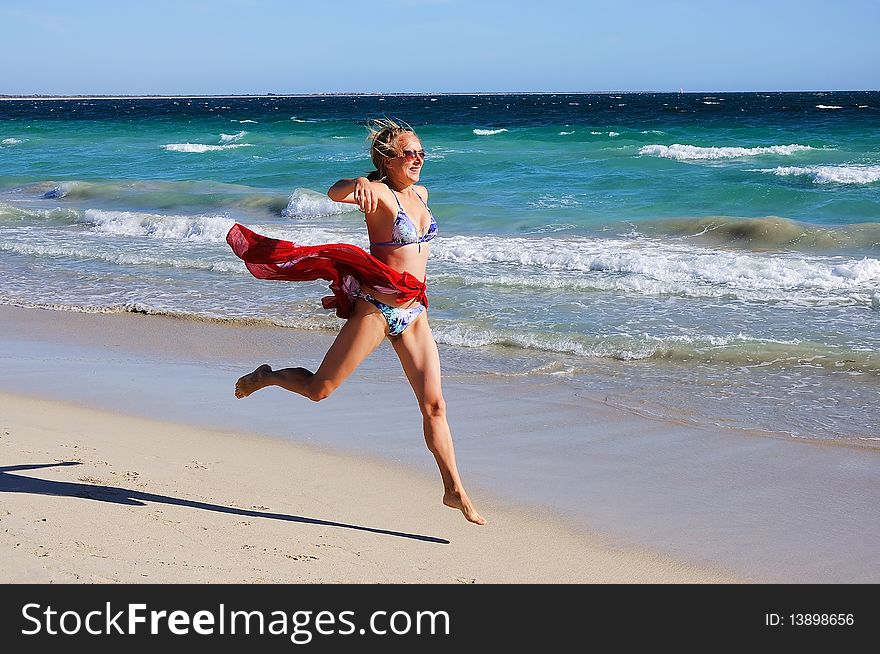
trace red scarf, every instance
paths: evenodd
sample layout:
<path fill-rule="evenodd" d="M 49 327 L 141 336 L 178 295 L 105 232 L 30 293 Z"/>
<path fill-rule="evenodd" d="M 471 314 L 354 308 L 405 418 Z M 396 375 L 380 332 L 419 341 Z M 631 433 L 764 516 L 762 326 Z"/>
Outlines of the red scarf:
<path fill-rule="evenodd" d="M 416 299 L 427 308 L 426 284 L 420 281 L 410 273 L 397 271 L 357 246 L 346 244 L 327 244 L 308 246 L 262 236 L 237 223 L 227 233 L 226 240 L 236 255 L 244 261 L 247 268 L 255 278 L 295 281 L 308 281 L 323 279 L 330 281 L 329 287 L 333 295 L 322 298 L 322 304 L 325 309 L 335 309 L 339 318 L 347 318 L 351 311 L 353 300 L 343 291 L 343 280 L 350 275 L 362 285 L 369 286 L 380 292 L 396 295 L 400 303 Z"/>

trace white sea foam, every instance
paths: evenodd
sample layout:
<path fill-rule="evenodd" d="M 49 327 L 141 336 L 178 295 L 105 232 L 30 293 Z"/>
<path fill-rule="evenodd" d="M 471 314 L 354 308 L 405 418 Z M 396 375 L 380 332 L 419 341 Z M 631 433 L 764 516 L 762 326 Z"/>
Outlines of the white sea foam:
<path fill-rule="evenodd" d="M 175 144 L 166 144 L 161 146 L 162 150 L 186 153 L 200 153 L 226 150 L 244 147 L 252 147 L 254 144 L 244 143 L 231 143 L 223 145 L 193 144 L 195 143 L 179 143 Z"/>
<path fill-rule="evenodd" d="M 512 346 L 540 351 L 573 354 L 580 356 L 603 356 L 603 349 L 568 337 L 499 329 L 476 329 L 457 324 L 432 324 L 433 336 L 437 342 L 446 345 L 465 347 L 482 347 L 494 345 Z"/>
<path fill-rule="evenodd" d="M 611 131 L 609 131 L 608 134 L 609 137 L 615 137 L 620 135 L 619 132 Z"/>
<path fill-rule="evenodd" d="M 60 259 L 64 258 L 107 262 L 120 265 L 163 267 L 206 270 L 225 273 L 240 273 L 242 269 L 240 262 L 228 258 L 212 261 L 207 259 L 168 255 L 164 256 L 142 252 L 122 251 L 116 247 L 106 250 L 92 246 L 67 246 L 56 243 L 0 243 L 0 251 L 11 252 L 44 258 Z"/>
<path fill-rule="evenodd" d="M 13 138 L 7 138 L 0 141 L 0 145 L 7 146 L 19 144 L 23 142 L 21 139 Z"/>
<path fill-rule="evenodd" d="M 828 184 L 832 183 L 843 184 L 870 184 L 880 181 L 880 166 L 841 165 L 841 166 L 779 167 L 768 169 L 759 169 L 759 172 L 770 173 L 780 176 L 802 176 L 811 177 L 816 184 Z"/>
<path fill-rule="evenodd" d="M 237 122 L 241 124 L 249 123 L 256 124 L 258 121 L 248 119 L 240 120 L 236 120 L 234 119 L 229 122 Z"/>
<path fill-rule="evenodd" d="M 560 224 L 544 225 L 526 230 L 524 234 L 534 235 L 539 234 L 547 234 L 551 233 L 576 230 L 578 225 L 567 223 L 558 223 Z M 578 204 L 575 200 L 575 204 Z"/>
<path fill-rule="evenodd" d="M 709 160 L 748 157 L 767 154 L 790 156 L 796 152 L 816 149 L 811 146 L 800 145 L 796 144 L 752 147 L 704 147 L 680 144 L 667 145 L 652 144 L 641 147 L 638 154 L 655 156 L 677 160 Z"/>
<path fill-rule="evenodd" d="M 559 134 L 560 136 L 569 135 L 574 133 L 574 131 L 560 131 Z"/>
<path fill-rule="evenodd" d="M 0 217 L 23 217 L 33 216 L 34 212 L 26 210 L 15 205 L 2 202 L 0 202 Z"/>
<path fill-rule="evenodd" d="M 235 220 L 222 216 L 192 216 L 155 214 L 143 212 L 117 211 L 87 209 L 84 215 L 85 220 L 92 224 L 95 232 L 120 236 L 135 236 L 179 240 L 210 242 L 223 242 Z"/>
<path fill-rule="evenodd" d="M 844 108 L 842 106 L 832 105 L 826 105 L 820 104 L 815 106 L 816 108 L 830 110 L 840 109 Z"/>
<path fill-rule="evenodd" d="M 287 206 L 282 212 L 282 216 L 294 218 L 311 218 L 346 213 L 356 210 L 355 205 L 335 202 L 325 195 L 308 189 L 297 188 L 290 197 Z"/>
<path fill-rule="evenodd" d="M 733 297 L 748 301 L 776 301 L 799 304 L 870 304 L 870 296 L 880 285 L 880 260 L 754 253 L 717 250 L 637 239 L 542 238 L 538 239 L 456 236 L 436 238 L 431 257 L 457 265 L 484 264 L 495 274 L 486 275 L 482 282 L 550 288 L 570 288 L 615 290 L 643 294 L 669 294 L 699 297 Z M 516 273 L 504 272 L 513 265 Z"/>
<path fill-rule="evenodd" d="M 58 207 L 47 209 L 27 207 L 27 208 L 0 202 L 0 220 L 6 221 L 11 220 L 20 221 L 31 224 L 35 221 L 39 224 L 49 223 L 72 224 L 80 224 L 83 220 L 83 211 L 67 207 Z"/>
<path fill-rule="evenodd" d="M 188 215 L 156 214 L 145 212 L 117 211 L 88 209 L 84 212 L 73 212 L 77 217 L 76 222 L 90 225 L 94 234 L 116 237 L 140 237 L 190 243 L 224 243 L 228 231 L 236 220 L 220 215 Z M 330 229 L 323 226 L 317 227 L 299 222 L 289 226 L 247 225 L 264 236 L 292 241 L 305 245 L 346 242 L 365 248 L 368 244 L 362 225 L 355 225 L 350 229 Z M 350 205 L 341 205 L 350 210 Z"/>
<path fill-rule="evenodd" d="M 241 131 L 235 134 L 227 134 L 221 133 L 220 136 L 221 143 L 231 143 L 239 141 L 239 140 L 249 133 L 245 131 Z"/>
<path fill-rule="evenodd" d="M 568 194 L 557 195 L 551 194 L 542 194 L 537 200 L 529 202 L 527 205 L 542 209 L 550 209 L 564 207 L 571 207 L 580 205 L 580 202 L 576 199 L 574 195 Z"/>
<path fill-rule="evenodd" d="M 362 226 L 355 225 L 350 229 L 336 229 L 320 227 L 306 226 L 298 223 L 288 228 L 279 228 L 267 226 L 258 228 L 259 232 L 266 236 L 283 240 L 293 241 L 301 245 L 318 245 L 330 243 L 348 243 L 366 249 L 368 248 L 368 240 Z"/>
<path fill-rule="evenodd" d="M 505 128 L 498 129 L 474 129 L 473 132 L 476 135 L 484 136 L 493 135 L 509 131 Z"/>
<path fill-rule="evenodd" d="M 525 349 L 574 355 L 593 358 L 611 358 L 621 360 L 642 360 L 661 355 L 680 353 L 686 356 L 711 351 L 714 355 L 719 349 L 749 345 L 769 346 L 782 345 L 799 345 L 799 340 L 780 340 L 757 338 L 741 333 L 716 336 L 711 334 L 658 336 L 645 333 L 587 337 L 579 335 L 554 334 L 503 329 L 483 329 L 470 327 L 457 323 L 447 323 L 439 320 L 431 325 L 434 337 L 441 344 L 463 347 L 482 347 L 494 345 L 519 347 Z"/>

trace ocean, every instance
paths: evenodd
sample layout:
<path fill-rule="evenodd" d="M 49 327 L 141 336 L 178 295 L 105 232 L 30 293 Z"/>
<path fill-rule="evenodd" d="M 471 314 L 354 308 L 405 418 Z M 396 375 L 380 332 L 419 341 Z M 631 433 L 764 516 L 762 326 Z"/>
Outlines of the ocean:
<path fill-rule="evenodd" d="M 699 425 L 733 427 L 761 435 L 871 447 L 880 443 L 880 92 L 808 92 L 800 93 L 677 93 L 286 96 L 257 97 L 0 99 L 0 304 L 60 311 L 147 313 L 197 320 L 269 323 L 292 330 L 337 330 L 342 322 L 319 305 L 327 283 L 262 282 L 252 278 L 224 241 L 234 221 L 266 235 L 311 244 L 342 241 L 368 247 L 362 213 L 327 199 L 326 190 L 335 180 L 371 171 L 365 125 L 369 118 L 392 115 L 415 127 L 428 154 L 422 175 L 439 228 L 429 263 L 430 317 L 447 374 L 548 378 L 637 413 Z"/>

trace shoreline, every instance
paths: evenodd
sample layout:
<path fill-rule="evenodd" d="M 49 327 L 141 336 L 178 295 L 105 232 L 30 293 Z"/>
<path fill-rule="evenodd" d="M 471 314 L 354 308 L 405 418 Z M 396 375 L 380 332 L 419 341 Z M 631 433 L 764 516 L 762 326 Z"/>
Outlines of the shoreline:
<path fill-rule="evenodd" d="M 444 386 L 463 480 L 477 507 L 493 523 L 496 501 L 543 521 L 561 521 L 582 534 L 597 534 L 621 549 L 647 553 L 741 581 L 854 583 L 880 580 L 880 571 L 870 544 L 878 532 L 876 450 L 768 438 L 725 429 L 704 429 L 636 415 L 582 396 L 556 378 L 495 379 L 462 374 L 447 367 Z M 333 397 L 317 406 L 273 388 L 241 401 L 232 398 L 233 380 L 264 361 L 279 363 L 298 361 L 307 366 L 320 359 L 333 334 L 256 326 L 230 326 L 135 314 L 80 314 L 0 306 L 0 355 L 5 365 L 0 392 L 66 402 L 74 409 L 162 419 L 189 428 L 260 434 L 287 447 L 315 447 L 342 456 L 384 462 L 421 476 L 433 488 L 415 513 L 445 513 L 469 527 L 460 515 L 440 505 L 436 469 L 421 440 L 419 413 L 390 348 L 381 347 Z M 352 501 L 348 493 L 332 505 L 336 511 Z M 388 397 L 406 399 L 390 407 Z"/>

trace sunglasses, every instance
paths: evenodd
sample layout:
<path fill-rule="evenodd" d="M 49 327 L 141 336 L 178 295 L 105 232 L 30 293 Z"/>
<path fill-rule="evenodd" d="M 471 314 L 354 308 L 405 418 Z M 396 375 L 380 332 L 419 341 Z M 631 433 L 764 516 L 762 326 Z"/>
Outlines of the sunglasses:
<path fill-rule="evenodd" d="M 425 150 L 403 150 L 400 156 L 409 160 L 413 160 L 417 158 L 417 157 L 423 160 L 425 159 Z"/>

